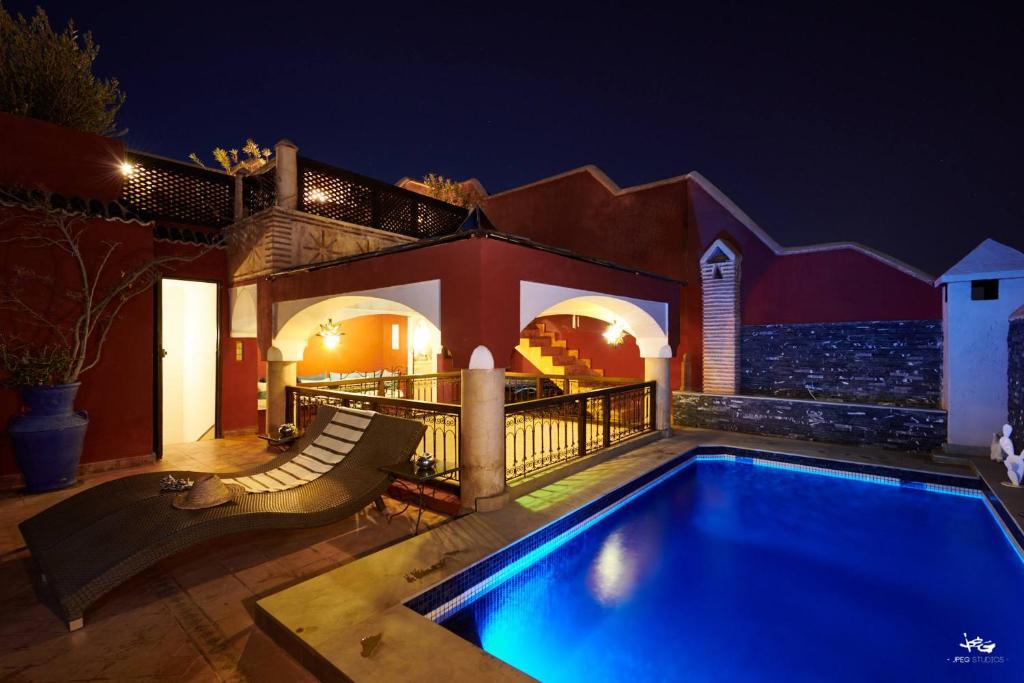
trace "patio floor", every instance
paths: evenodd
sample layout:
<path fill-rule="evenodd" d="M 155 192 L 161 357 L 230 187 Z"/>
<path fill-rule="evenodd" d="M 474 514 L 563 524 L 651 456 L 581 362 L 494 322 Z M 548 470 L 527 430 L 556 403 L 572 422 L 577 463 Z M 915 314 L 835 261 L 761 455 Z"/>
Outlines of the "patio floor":
<path fill-rule="evenodd" d="M 252 607 L 258 598 L 341 565 L 411 535 L 416 510 L 412 508 L 389 523 L 371 506 L 350 519 L 322 528 L 236 536 L 198 546 L 154 566 L 104 597 L 86 613 L 86 627 L 71 634 L 52 610 L 38 601 L 37 575 L 16 524 L 73 493 L 111 479 L 139 472 L 178 469 L 232 471 L 273 458 L 256 437 L 241 437 L 169 447 L 162 462 L 143 467 L 95 474 L 71 490 L 31 496 L 8 492 L 0 494 L 0 648 L 0 681 L 288 681 L 292 683 L 316 680 L 252 624 Z M 423 521 L 434 524 L 446 518 L 427 510 Z M 388 507 L 396 511 L 402 504 L 385 497 Z"/>

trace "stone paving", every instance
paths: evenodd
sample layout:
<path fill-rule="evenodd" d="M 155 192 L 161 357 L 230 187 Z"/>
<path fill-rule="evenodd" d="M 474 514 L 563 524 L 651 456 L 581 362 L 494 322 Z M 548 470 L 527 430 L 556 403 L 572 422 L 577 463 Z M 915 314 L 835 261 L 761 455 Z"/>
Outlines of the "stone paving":
<path fill-rule="evenodd" d="M 138 468 L 94 474 L 71 490 L 31 496 L 9 492 L 0 494 L 0 652 L 0 681 L 287 681 L 293 683 L 316 680 L 252 624 L 252 608 L 258 598 L 337 567 L 411 535 L 415 514 L 414 507 L 389 522 L 371 506 L 345 521 L 321 528 L 241 535 L 195 547 L 158 564 L 111 592 L 86 612 L 85 628 L 70 634 L 51 608 L 40 602 L 38 575 L 16 526 L 19 522 L 85 487 L 132 473 L 176 469 L 232 471 L 263 462 L 273 457 L 256 437 L 240 437 L 171 447 L 161 462 Z M 433 525 L 447 519 L 427 510 L 423 520 Z M 384 498 L 391 510 L 401 509 L 400 502 Z"/>

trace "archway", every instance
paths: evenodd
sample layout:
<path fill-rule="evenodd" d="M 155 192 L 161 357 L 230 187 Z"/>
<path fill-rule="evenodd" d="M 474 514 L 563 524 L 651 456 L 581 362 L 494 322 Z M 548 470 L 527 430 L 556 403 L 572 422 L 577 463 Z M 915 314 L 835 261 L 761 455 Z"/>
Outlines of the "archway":
<path fill-rule="evenodd" d="M 266 421 L 268 434 L 285 420 L 285 387 L 299 384 L 326 382 L 365 383 L 368 387 L 382 380 L 402 375 L 435 373 L 437 369 L 437 356 L 440 351 L 439 307 L 435 297 L 409 286 L 376 291 L 276 302 L 272 310 L 272 340 L 267 352 Z M 409 389 L 406 383 L 392 380 L 386 383 L 385 397 L 404 398 Z M 361 387 L 353 383 L 351 391 L 361 392 Z"/>

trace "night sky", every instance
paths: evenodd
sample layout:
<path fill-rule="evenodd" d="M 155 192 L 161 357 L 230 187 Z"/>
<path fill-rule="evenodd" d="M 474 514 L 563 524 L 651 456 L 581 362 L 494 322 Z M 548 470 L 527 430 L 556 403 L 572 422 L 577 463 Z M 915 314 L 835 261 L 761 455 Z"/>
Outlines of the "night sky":
<path fill-rule="evenodd" d="M 208 2 L 44 2 L 53 22 L 62 25 L 71 16 L 103 46 L 96 72 L 119 78 L 128 97 L 120 119 L 129 147 L 182 159 L 195 150 L 207 158 L 213 146 L 241 146 L 248 135 L 267 147 L 285 136 L 298 144 L 301 154 L 392 182 L 432 171 L 457 178 L 477 177 L 492 194 L 591 162 L 624 187 L 698 170 L 784 245 L 853 240 L 881 249 L 933 274 L 942 272 L 987 236 L 1024 250 L 1024 30 L 1018 18 L 964 4 L 934 3 L 918 7 L 875 9 L 861 2 L 848 8 L 788 9 L 777 3 L 676 3 L 670 10 L 626 9 L 602 3 L 415 3 Z M 6 0 L 8 10 L 30 12 L 36 3 Z"/>

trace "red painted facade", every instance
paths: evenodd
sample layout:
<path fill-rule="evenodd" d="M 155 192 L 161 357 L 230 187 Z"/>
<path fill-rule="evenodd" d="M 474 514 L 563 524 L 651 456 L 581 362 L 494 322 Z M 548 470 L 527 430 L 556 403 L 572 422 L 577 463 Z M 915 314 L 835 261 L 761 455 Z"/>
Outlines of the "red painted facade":
<path fill-rule="evenodd" d="M 606 294 L 669 302 L 669 321 L 678 318 L 678 284 L 665 279 L 642 276 L 483 235 L 473 235 L 458 240 L 342 263 L 334 266 L 273 277 L 258 281 L 259 337 L 264 356 L 269 351 L 273 334 L 271 327 L 272 305 L 278 302 L 434 280 L 441 282 L 441 343 L 451 356 L 450 368 L 467 368 L 471 352 L 479 345 L 487 346 L 498 363 L 511 357 L 519 338 L 520 280 L 599 291 Z M 673 347 L 679 343 L 675 330 L 670 329 L 669 342 Z"/>
<path fill-rule="evenodd" d="M 687 282 L 681 291 L 680 341 L 673 366 L 673 383 L 679 387 L 684 354 L 689 361 L 694 389 L 701 387 L 701 294 L 698 260 L 715 239 L 726 238 L 742 255 L 741 308 L 742 324 L 797 323 L 880 320 L 936 320 L 942 318 L 940 297 L 927 278 L 917 277 L 891 264 L 850 247 L 817 250 L 807 253 L 778 253 L 697 180 L 686 176 L 635 188 L 620 190 L 595 167 L 584 168 L 487 198 L 484 208 L 498 230 Z M 585 348 L 582 355 L 595 352 Z"/>
<path fill-rule="evenodd" d="M 644 276 L 496 238 L 470 237 L 309 271 L 258 279 L 260 319 L 259 340 L 229 338 L 228 275 L 225 251 L 216 250 L 169 273 L 170 277 L 209 280 L 221 283 L 221 425 L 225 433 L 255 430 L 257 423 L 257 380 L 271 342 L 270 312 L 273 302 L 371 289 L 438 279 L 441 283 L 442 343 L 450 356 L 440 358 L 440 369 L 466 368 L 472 350 L 481 343 L 491 350 L 497 363 L 532 371 L 513 351 L 520 337 L 519 282 L 523 280 L 669 303 L 673 382 L 678 386 L 685 353 L 696 388 L 700 386 L 701 308 L 698 258 L 716 238 L 726 237 L 742 255 L 742 317 L 745 324 L 941 318 L 939 295 L 930 283 L 878 258 L 850 248 L 782 254 L 743 221 L 714 190 L 690 176 L 621 191 L 596 169 L 586 168 L 488 198 L 484 208 L 497 229 L 578 254 L 663 276 Z M 85 375 L 77 404 L 91 413 L 83 463 L 144 456 L 153 452 L 155 298 L 149 291 L 129 304 L 112 330 L 100 365 Z M 120 142 L 0 113 L 0 187 L 42 188 L 64 195 L 111 201 L 121 196 L 119 165 L 125 150 Z M 633 341 L 609 348 L 600 337 L 603 324 L 589 319 L 585 328 L 573 330 L 560 315 L 551 319 L 569 343 L 609 376 L 643 376 L 643 362 Z M 91 220 L 95 238 L 120 240 L 124 249 L 141 258 L 197 248 L 154 240 L 151 223 Z M 53 267 L 46 252 L 29 257 L 0 245 L 0 267 L 6 271 L 33 258 L 42 259 L 39 267 Z M 0 429 L 19 406 L 15 392 L 0 388 Z M 0 476 L 17 473 L 8 438 L 0 439 Z M 58 284 L 74 276 L 59 268 L 55 272 Z M 0 325 L 12 325 L 10 314 L 0 312 Z"/>
<path fill-rule="evenodd" d="M 148 456 L 154 453 L 154 372 L 155 294 L 149 290 L 130 301 L 110 331 L 99 365 L 84 374 L 75 406 L 89 410 L 90 422 L 82 460 L 83 464 Z M 119 164 L 124 154 L 122 143 L 29 119 L 0 114 L 0 186 L 43 189 L 66 196 L 113 201 L 121 195 Z M 225 432 L 254 430 L 257 425 L 255 384 L 257 349 L 255 339 L 241 340 L 245 348 L 242 361 L 235 361 L 235 340 L 222 333 L 221 359 L 222 427 Z M 105 239 L 119 241 L 118 262 L 129 263 L 171 253 L 195 253 L 195 247 L 155 241 L 151 224 L 97 219 L 88 221 L 89 248 L 96 250 Z M 70 263 L 59 254 L 0 245 L 0 271 L 9 272 L 18 264 L 52 276 L 57 284 L 52 289 L 32 288 L 41 297 L 62 297 L 61 283 L 76 283 L 77 274 L 69 269 Z M 218 249 L 210 251 L 197 260 L 179 265 L 166 274 L 173 278 L 211 280 L 222 284 L 227 282 L 226 252 Z M 20 402 L 14 390 L 0 386 L 0 477 L 18 473 L 6 427 L 9 417 L 19 410 Z M 221 288 L 221 331 L 229 330 L 227 288 Z M 19 319 L 13 312 L 0 310 L 0 329 L 17 324 Z M 17 210 L 0 207 L 0 216 L 6 220 Z"/>

